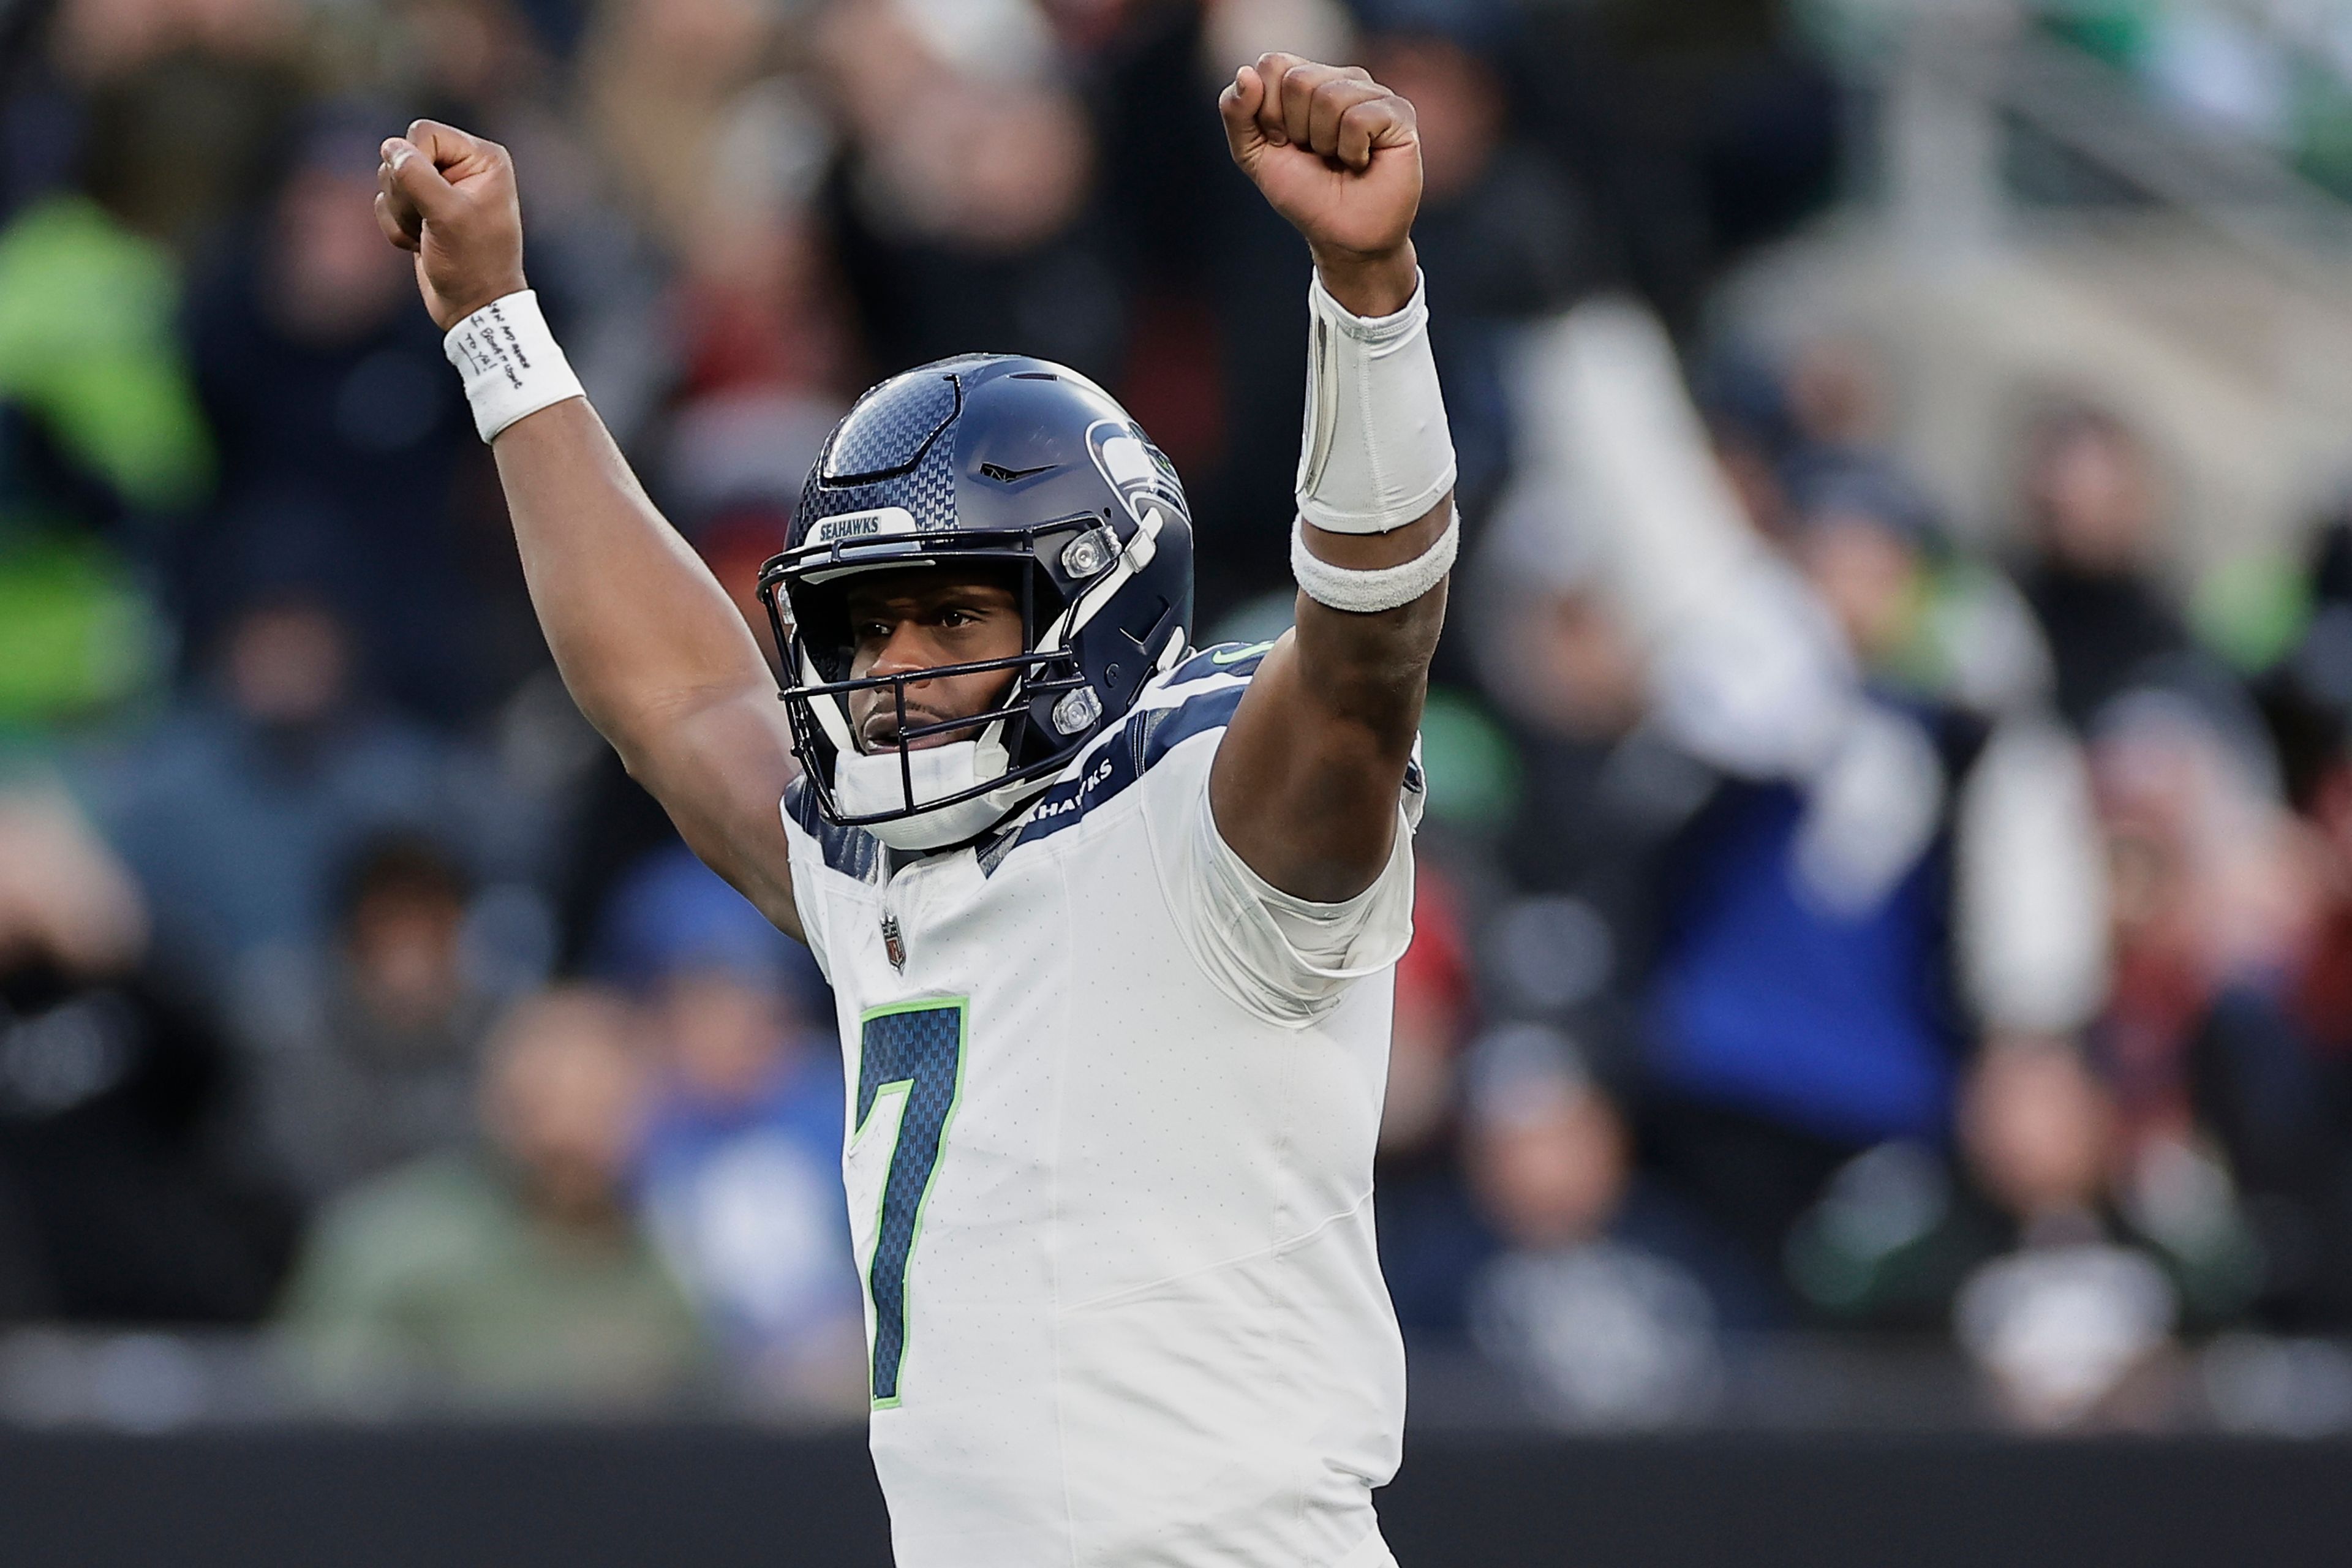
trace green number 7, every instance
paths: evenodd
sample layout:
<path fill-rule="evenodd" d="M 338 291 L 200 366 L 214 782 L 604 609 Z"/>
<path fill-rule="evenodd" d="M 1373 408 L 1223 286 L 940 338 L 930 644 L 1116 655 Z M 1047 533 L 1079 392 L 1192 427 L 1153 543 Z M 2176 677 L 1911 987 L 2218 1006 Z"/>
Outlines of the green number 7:
<path fill-rule="evenodd" d="M 874 1312 L 870 1394 L 876 1409 L 899 1405 L 899 1373 L 906 1351 L 908 1271 L 948 1128 L 960 1100 L 969 1017 L 968 998 L 932 999 L 874 1007 L 861 1016 L 860 1064 L 853 1138 L 863 1135 L 876 1103 L 891 1095 L 902 1100 L 898 1121 L 879 1204 L 875 1243 L 866 1279 Z"/>

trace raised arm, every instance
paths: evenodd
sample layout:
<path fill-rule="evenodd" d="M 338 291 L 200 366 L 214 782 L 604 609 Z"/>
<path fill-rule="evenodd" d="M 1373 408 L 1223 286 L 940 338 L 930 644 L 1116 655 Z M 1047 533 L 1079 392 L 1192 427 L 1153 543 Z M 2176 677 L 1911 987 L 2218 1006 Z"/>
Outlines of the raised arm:
<path fill-rule="evenodd" d="M 494 434 L 492 444 L 532 603 L 561 673 L 580 709 L 618 752 L 631 773 L 660 801 L 694 850 L 783 930 L 799 937 L 778 800 L 795 769 L 772 672 L 736 608 L 701 561 L 654 508 L 585 397 L 573 395 L 520 417 Z M 502 146 L 422 120 L 383 144 L 376 216 L 388 239 L 415 254 L 417 280 L 429 311 L 445 331 L 524 289 L 522 237 L 513 165 Z M 543 363 L 518 378 L 545 374 Z"/>
<path fill-rule="evenodd" d="M 1218 832 L 1259 877 L 1281 890 L 1312 901 L 1340 902 L 1370 887 L 1391 855 L 1399 805 L 1444 607 L 1453 516 L 1451 449 L 1421 332 L 1417 265 L 1410 233 L 1423 183 L 1412 108 L 1358 69 L 1324 67 L 1277 53 L 1243 68 L 1220 102 L 1234 161 L 1306 237 L 1326 300 L 1318 300 L 1307 461 L 1303 464 L 1296 628 L 1264 660 L 1220 746 L 1210 785 Z M 1413 595 L 1381 609 L 1335 607 L 1325 599 L 1377 604 Z"/>

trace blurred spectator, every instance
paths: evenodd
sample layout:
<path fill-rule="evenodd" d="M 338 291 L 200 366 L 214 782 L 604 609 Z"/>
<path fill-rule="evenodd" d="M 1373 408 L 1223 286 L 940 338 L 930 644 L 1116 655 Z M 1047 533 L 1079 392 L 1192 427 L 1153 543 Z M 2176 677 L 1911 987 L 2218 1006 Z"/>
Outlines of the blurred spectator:
<path fill-rule="evenodd" d="M 1413 103 L 1423 157 L 1424 186 L 1413 237 L 1416 251 L 1448 326 L 1436 341 L 1458 463 L 1456 501 L 1474 523 L 1482 522 L 1505 477 L 1510 417 L 1500 360 L 1504 323 L 1569 304 L 1603 269 L 1590 218 L 1563 166 L 1511 132 L 1511 88 L 1496 62 L 1509 54 L 1517 31 L 1512 8 L 1502 0 L 1439 4 L 1427 0 L 1379 0 L 1360 6 L 1366 23 L 1361 58 L 1376 79 Z"/>
<path fill-rule="evenodd" d="M 273 1133 L 311 1196 L 319 1199 L 427 1153 L 461 1149 L 472 1140 L 479 1047 L 493 1020 L 497 1002 L 470 970 L 463 941 L 469 893 L 462 872 L 432 839 L 397 832 L 370 842 L 343 872 L 337 898 L 334 946 L 326 956 L 317 1005 L 299 1009 L 299 1037 L 274 1042 L 263 1067 L 273 1081 Z"/>
<path fill-rule="evenodd" d="M 18 213 L 0 233 L 0 400 L 9 410 L 11 436 L 5 500 L 11 513 L 44 513 L 89 524 L 112 524 L 123 511 L 180 508 L 200 500 L 212 476 L 209 443 L 172 326 L 179 305 L 178 267 L 169 254 L 90 197 L 62 193 Z"/>
<path fill-rule="evenodd" d="M 822 163 L 824 140 L 789 100 L 789 83 L 772 75 L 780 61 L 778 21 L 815 9 L 799 0 L 767 5 L 752 0 L 614 0 L 594 8 L 578 64 L 581 87 L 604 175 L 617 189 L 626 210 L 672 255 L 688 258 L 697 248 L 736 237 L 773 219 L 772 202 L 786 195 L 793 161 Z"/>
<path fill-rule="evenodd" d="M 840 1054 L 814 965 L 745 900 L 679 846 L 652 856 L 614 890 L 602 947 L 605 963 L 646 994 L 663 1064 L 637 1173 L 638 1195 L 656 1245 L 702 1310 L 714 1340 L 739 1363 L 761 1402 L 858 1410 L 865 1405 L 862 1293 L 853 1258 L 840 1167 L 844 1107 Z"/>
<path fill-rule="evenodd" d="M 2270 1199 L 2258 1212 L 2269 1256 L 2208 1282 L 2234 1308 L 2264 1289 L 2278 1301 L 2310 1306 L 2344 1288 L 2319 1234 L 2334 1224 L 2332 1194 L 2314 1209 L 2280 1208 L 2310 1198 L 2309 1136 L 2331 1118 L 2314 1059 L 2296 1028 L 2293 973 L 2320 922 L 2326 861 L 2277 801 L 2265 740 L 2232 689 L 2136 691 L 2110 704 L 2094 728 L 2093 765 L 2112 869 L 2116 971 L 2111 994 L 2090 1035 L 2095 1060 L 2116 1088 L 2122 1198 L 2146 1231 L 2176 1253 L 2238 1264 L 2239 1203 L 2233 1173 L 2208 1150 L 2215 1122 L 2242 1174 Z M 2210 1313 L 2212 1293 L 2199 1292 L 2188 1305 Z M 2277 1140 L 2247 1141 L 2257 1126 Z M 2281 1095 L 2301 1102 L 2282 1115 Z"/>
<path fill-rule="evenodd" d="M 183 352 L 173 332 L 181 291 L 177 258 L 142 226 L 114 168 L 92 167 L 87 193 L 57 190 L 13 213 L 0 231 L 0 725 L 37 727 L 96 715 L 149 689 L 168 662 L 169 639 L 136 553 L 211 488 L 214 455 Z M 97 130 L 110 130 L 129 109 L 116 100 L 99 111 Z"/>
<path fill-rule="evenodd" d="M 1429 1334 L 1457 1337 L 1465 1331 L 1463 1280 L 1489 1246 L 1463 1180 L 1460 1161 L 1460 1059 L 1475 1021 L 1464 900 L 1454 871 L 1433 838 L 1417 842 L 1413 943 L 1398 966 L 1393 1032 L 1375 1170 L 1378 1234 L 1383 1276 L 1408 1340 Z"/>
<path fill-rule="evenodd" d="M 2229 1197 L 2227 1177 L 2210 1158 L 2181 1143 L 2135 1162 L 2123 1137 L 2115 1095 L 2077 1049 L 2051 1042 L 2016 1042 L 1990 1047 L 1971 1068 L 1958 1114 L 1959 1169 L 1949 1168 L 1932 1145 L 1891 1142 L 1844 1166 L 1790 1237 L 1790 1270 L 1801 1293 L 1837 1321 L 1927 1330 L 1953 1324 L 2009 1418 L 2032 1427 L 2150 1421 L 2171 1396 L 2158 1373 L 2176 1328 L 2205 1329 L 2242 1310 L 2259 1282 L 2260 1255 Z"/>
<path fill-rule="evenodd" d="M 2099 409 L 2075 405 L 2042 416 L 2027 434 L 2023 479 L 2027 557 L 2019 573 L 2021 585 L 2047 637 L 2055 666 L 2057 703 L 2063 715 L 2080 730 L 2101 706 L 2147 673 L 2150 664 L 2191 647 L 2184 620 L 2152 574 L 2158 540 L 2159 496 L 2153 464 L 2145 447 L 2119 420 Z"/>
<path fill-rule="evenodd" d="M 1591 552 L 1560 549 L 1542 500 L 1528 496 L 1498 519 L 1472 581 L 1483 611 L 1468 627 L 1475 665 L 1509 725 L 1525 773 L 1521 804 L 1501 841 L 1502 874 L 1523 896 L 1491 912 L 1480 951 L 1488 1002 L 1507 1016 L 1549 1018 L 1569 1026 L 1603 1076 L 1622 1074 L 1640 1053 L 1639 990 L 1654 950 L 1666 853 L 1713 786 L 1710 772 L 1645 724 L 1649 697 L 1640 655 L 1599 586 Z"/>
<path fill-rule="evenodd" d="M 290 1207 L 258 1180 L 229 1052 L 202 1017 L 143 970 L 150 917 L 134 882 L 60 796 L 19 786 L 0 795 L 0 1315 L 108 1322 L 254 1321 L 268 1304 L 291 1246 Z"/>
<path fill-rule="evenodd" d="M 500 613 L 523 614 L 507 546 L 486 495 L 482 451 L 441 351 L 440 334 L 417 303 L 409 257 L 384 244 L 373 216 L 378 142 L 396 114 L 356 102 L 314 109 L 297 138 L 294 164 L 258 221 L 238 235 L 194 294 L 189 329 L 205 405 L 220 449 L 220 494 L 211 516 L 175 544 L 172 578 L 194 647 L 208 646 L 225 612 L 263 591 L 299 582 L 320 595 L 348 626 L 380 690 L 417 714 L 447 721 L 474 715 L 529 665 L 501 669 L 492 658 L 523 643 L 499 636 Z"/>
<path fill-rule="evenodd" d="M 630 2 L 599 7 L 580 63 L 601 163 L 594 174 L 614 188 L 621 213 L 574 215 L 567 244 L 573 254 L 594 247 L 589 222 L 608 229 L 623 216 L 638 218 L 647 248 L 673 271 L 654 336 L 635 348 L 656 358 L 662 394 L 677 400 L 660 472 L 679 521 L 692 533 L 716 508 L 748 501 L 789 505 L 857 375 L 851 338 L 833 277 L 831 243 L 809 207 L 834 153 L 834 131 L 808 82 L 782 69 L 817 6 L 712 0 L 656 4 Z M 599 278 L 600 287 L 578 289 L 581 306 L 614 318 L 612 280 Z M 616 381 L 611 353 L 593 355 L 599 380 Z M 626 321 L 606 320 L 598 341 L 628 334 Z"/>
<path fill-rule="evenodd" d="M 2310 918 L 2315 892 L 2308 846 L 2276 797 L 2263 737 L 2237 693 L 2224 687 L 2207 694 L 2150 689 L 2114 701 L 2095 721 L 2091 759 L 2109 861 L 2116 968 L 2112 991 L 2093 1035 L 2098 1056 L 2118 1088 L 2126 1133 L 2135 1146 L 2154 1138 L 2184 1136 L 2191 1124 L 2190 1066 L 2196 1041 L 2228 1009 L 2273 994 Z"/>
<path fill-rule="evenodd" d="M 1434 1140 L 1454 1114 L 1452 1081 L 1458 1055 L 1473 1021 L 1470 972 L 1460 889 L 1442 860 L 1417 870 L 1413 910 L 1414 941 L 1398 967 L 1394 1027 L 1380 1141 L 1383 1155 L 1423 1147 Z"/>
<path fill-rule="evenodd" d="M 373 836 L 391 828 L 432 825 L 466 838 L 478 836 L 499 793 L 452 744 L 370 707 L 360 695 L 354 652 L 341 621 L 314 599 L 292 595 L 249 604 L 224 633 L 215 678 L 205 695 L 96 759 L 88 773 L 93 812 L 154 901 L 159 960 L 259 1028 L 283 1002 L 284 965 L 315 952 L 331 927 L 334 877 Z"/>
<path fill-rule="evenodd" d="M 1835 195 L 1846 144 L 1844 99 L 1824 62 L 1792 46 L 1791 16 L 1806 14 L 1778 0 L 1709 0 L 1704 5 L 1660 5 L 1642 0 L 1519 5 L 1527 35 L 1512 58 L 1532 126 L 1559 162 L 1591 184 L 1598 216 L 1623 254 L 1622 269 L 1679 335 L 1697 323 L 1715 281 L 1740 252 L 1782 233 Z"/>
<path fill-rule="evenodd" d="M 304 39 L 300 8 L 286 0 L 59 0 L 59 4 L 16 8 L 31 20 L 24 58 L 31 88 L 20 103 L 10 151 L 78 162 L 81 184 L 135 228 L 190 258 L 214 238 L 214 230 L 252 198 L 299 89 Z M 36 166 L 11 171 L 28 184 L 55 171 Z"/>
<path fill-rule="evenodd" d="M 1948 708 L 1982 721 L 2032 717 L 2050 704 L 2053 677 L 2050 656 L 2031 610 L 2005 577 L 1952 550 L 1923 494 L 1888 458 L 1864 450 L 1824 446 L 1799 457 L 1786 476 L 1786 543 L 1822 603 L 1836 619 L 1866 677 L 1899 698 Z"/>
<path fill-rule="evenodd" d="M 1529 1380 L 1536 1403 L 1566 1425 L 1653 1427 L 1702 1417 L 1717 1394 L 1721 1371 L 1717 1338 L 1722 1319 L 1705 1273 L 1727 1280 L 1733 1271 L 1690 1265 L 1706 1248 L 1666 1202 L 1643 1190 L 1633 1173 L 1631 1135 L 1616 1109 L 1579 1067 L 1567 1042 L 1549 1030 L 1523 1026 L 1500 1030 L 1482 1044 L 1469 1073 L 1467 1165 L 1484 1213 L 1504 1249 L 1470 1280 L 1470 1322 L 1481 1350 Z"/>
<path fill-rule="evenodd" d="M 1307 258 L 1296 232 L 1244 182 L 1236 184 L 1213 100 L 1240 67 L 1276 48 L 1330 61 L 1359 58 L 1350 19 L 1339 0 L 1208 0 L 1202 4 L 1144 3 L 1122 5 L 1120 31 L 1091 40 L 1084 65 L 1102 172 L 1095 184 L 1110 252 L 1131 295 L 1119 377 L 1107 383 L 1181 468 L 1193 509 L 1199 626 L 1215 626 L 1236 607 L 1286 584 L 1286 518 L 1297 453 L 1297 370 L 1306 351 Z"/>
<path fill-rule="evenodd" d="M 284 1310 L 307 1381 L 329 1400 L 364 1405 L 402 1401 L 492 1406 L 639 1406 L 676 1396 L 696 1373 L 703 1354 L 690 1308 L 630 1217 L 625 1184 L 642 1130 L 648 1070 L 643 1020 L 617 995 L 572 986 L 519 1003 L 495 1033 L 485 1063 L 478 1107 L 484 1139 L 479 1151 L 427 1157 L 338 1200 L 315 1226 Z"/>
<path fill-rule="evenodd" d="M 2265 1262 L 2265 1310 L 2286 1327 L 2304 1328 L 2352 1321 L 2352 744 L 2333 667 L 2343 658 L 2341 602 L 2329 602 L 2272 695 L 2273 716 L 2285 736 L 2303 827 L 2285 852 L 2293 854 L 2310 879 L 2314 905 L 2273 985 L 2241 984 L 2217 996 L 2189 1050 L 2197 1122 L 2218 1139 L 2258 1226 Z M 2197 894 L 2177 888 L 2169 898 L 2194 904 Z"/>
<path fill-rule="evenodd" d="M 2115 1152 L 2114 1105 L 2074 1053 L 2062 1048 L 2024 1048 L 1991 1052 L 1976 1073 L 1961 1125 L 1971 1165 L 1988 1194 L 2014 1227 L 2016 1248 L 1974 1270 L 1960 1289 L 1955 1310 L 1961 1345 L 1986 1369 L 2012 1416 L 2030 1427 L 2074 1425 L 2122 1393 L 2128 1380 L 2165 1348 L 2182 1309 L 2179 1294 L 2155 1258 L 2128 1244 L 2102 1215 L 2104 1191 Z"/>
<path fill-rule="evenodd" d="M 1520 516 L 1588 559 L 1654 694 L 1652 729 L 1698 770 L 1678 792 L 1653 791 L 1654 806 L 1679 800 L 1680 820 L 1665 849 L 1654 959 L 1640 975 L 1645 1139 L 1669 1181 L 1742 1240 L 1758 1268 L 1777 1268 L 1788 1227 L 1842 1164 L 1888 1138 L 1941 1139 L 1959 1062 L 1982 1036 L 2059 1034 L 2080 1025 L 2095 1004 L 2100 975 L 2097 865 L 2081 758 L 2032 708 L 1992 722 L 1937 694 L 1889 690 L 1880 674 L 1917 603 L 1920 529 L 1880 482 L 1811 497 L 1798 537 L 1804 580 L 1768 553 L 1719 469 L 1655 323 L 1618 303 L 1581 306 L 1530 345 L 1524 403 L 1530 409 Z"/>
<path fill-rule="evenodd" d="M 1036 353 L 1107 382 L 1118 364 L 1127 306 L 1094 199 L 1097 149 L 1093 128 L 1056 65 L 1052 33 L 1032 0 L 853 0 L 830 11 L 819 46 L 847 137 L 846 159 L 833 198 L 845 269 L 877 373 L 972 350 Z"/>

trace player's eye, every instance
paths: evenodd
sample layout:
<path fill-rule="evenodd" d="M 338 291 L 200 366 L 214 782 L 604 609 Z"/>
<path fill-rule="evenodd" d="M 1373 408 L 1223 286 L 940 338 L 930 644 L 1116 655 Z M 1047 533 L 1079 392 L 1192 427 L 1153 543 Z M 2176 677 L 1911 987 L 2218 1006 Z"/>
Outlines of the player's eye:
<path fill-rule="evenodd" d="M 943 627 L 954 628 L 977 624 L 979 617 L 971 612 L 961 608 L 948 607 L 940 612 L 939 622 Z"/>

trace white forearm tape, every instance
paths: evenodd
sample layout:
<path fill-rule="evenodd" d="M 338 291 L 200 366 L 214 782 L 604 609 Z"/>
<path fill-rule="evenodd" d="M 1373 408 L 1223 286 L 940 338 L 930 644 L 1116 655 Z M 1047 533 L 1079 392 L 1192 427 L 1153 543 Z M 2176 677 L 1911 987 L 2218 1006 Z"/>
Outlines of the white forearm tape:
<path fill-rule="evenodd" d="M 585 394 L 545 322 L 533 289 L 506 295 L 467 316 L 446 332 L 444 353 L 460 372 L 479 436 L 486 444 L 517 420 L 559 402 Z"/>
<path fill-rule="evenodd" d="M 1429 339 L 1425 279 L 1417 275 L 1414 294 L 1404 309 L 1389 317 L 1367 319 L 1351 315 L 1325 289 L 1318 274 L 1310 284 L 1309 361 L 1301 460 L 1296 484 L 1297 511 L 1318 529 L 1345 533 L 1385 533 L 1428 514 L 1455 481 L 1455 457 Z"/>
<path fill-rule="evenodd" d="M 1310 598 L 1335 610 L 1367 615 L 1397 608 L 1416 601 L 1433 589 L 1454 566 L 1459 547 L 1459 513 L 1451 507 L 1444 531 L 1420 556 L 1391 567 L 1366 569 L 1339 567 L 1315 556 L 1306 542 L 1304 520 L 1295 522 L 1291 545 L 1291 560 L 1295 579 Z"/>

